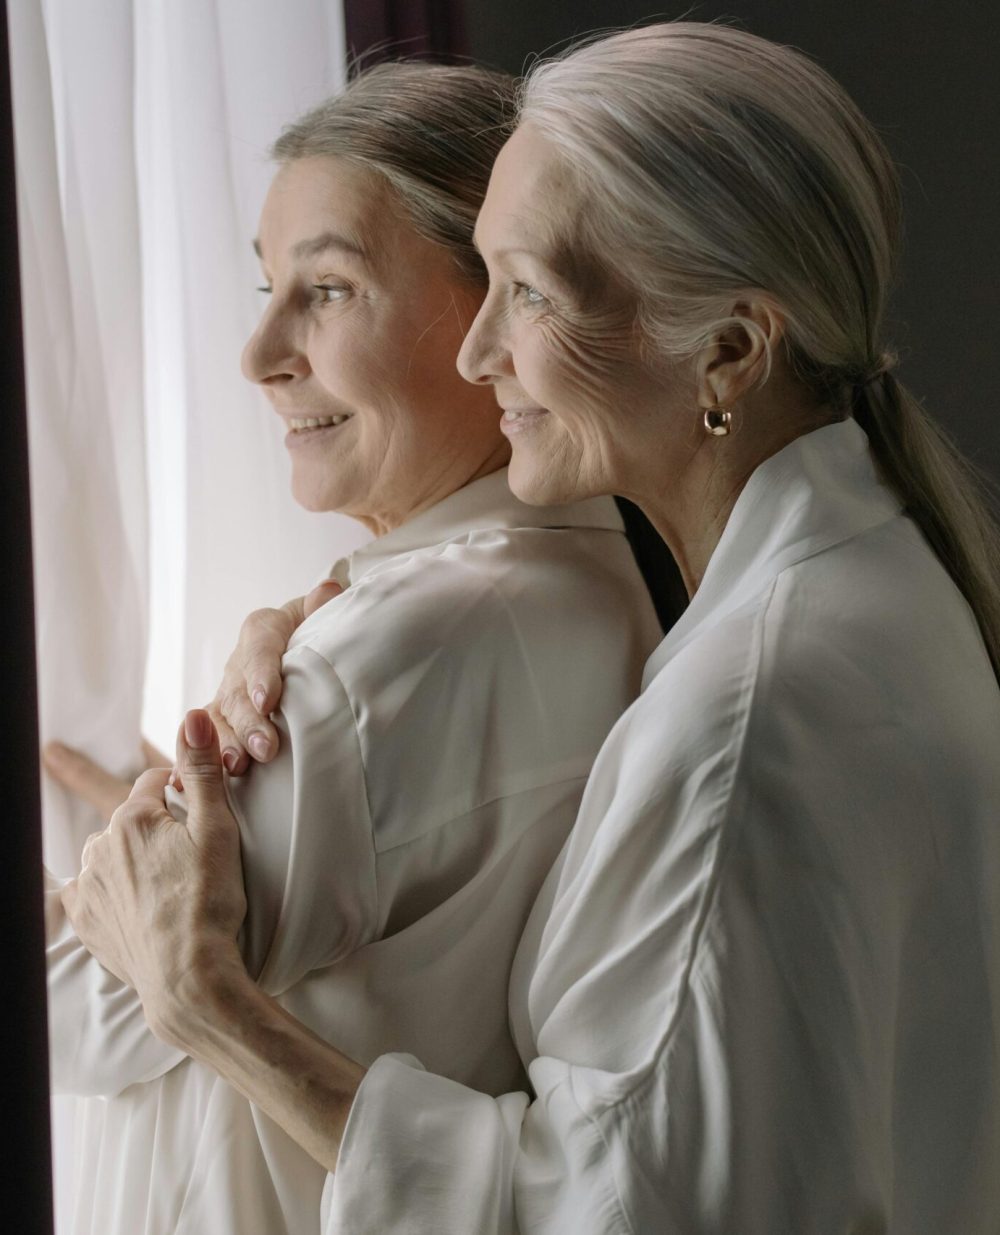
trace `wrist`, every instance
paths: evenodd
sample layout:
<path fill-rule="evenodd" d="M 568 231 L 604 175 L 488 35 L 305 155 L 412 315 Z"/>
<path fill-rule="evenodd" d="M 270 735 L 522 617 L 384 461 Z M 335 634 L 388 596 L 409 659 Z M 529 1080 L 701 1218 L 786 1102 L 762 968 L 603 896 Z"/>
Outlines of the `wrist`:
<path fill-rule="evenodd" d="M 147 1021 L 156 1035 L 195 1058 L 202 1057 L 212 1044 L 225 1034 L 229 1026 L 258 991 L 247 973 L 235 941 L 224 939 L 204 941 L 169 984 L 142 998 Z"/>
<path fill-rule="evenodd" d="M 366 1070 L 299 1022 L 251 980 L 234 945 L 202 950 L 202 961 L 191 966 L 156 1012 L 156 1021 L 146 1013 L 154 1032 L 218 1074 L 275 1120 L 303 1149 L 328 1170 L 335 1170 L 346 1119 Z"/>

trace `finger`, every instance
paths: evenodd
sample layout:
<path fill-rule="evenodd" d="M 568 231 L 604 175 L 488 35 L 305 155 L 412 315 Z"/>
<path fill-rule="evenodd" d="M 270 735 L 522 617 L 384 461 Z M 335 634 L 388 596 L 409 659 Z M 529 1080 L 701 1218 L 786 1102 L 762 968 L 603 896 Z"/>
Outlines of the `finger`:
<path fill-rule="evenodd" d="M 204 709 L 209 715 L 216 730 L 221 751 L 223 764 L 231 775 L 243 775 L 250 765 L 250 760 L 239 739 L 214 702 Z"/>
<path fill-rule="evenodd" d="M 144 799 L 155 798 L 162 807 L 164 794 L 170 775 L 170 768 L 157 768 L 148 770 L 137 778 L 128 795 L 128 802 L 134 802 Z"/>
<path fill-rule="evenodd" d="M 271 721 L 259 714 L 246 694 L 238 690 L 225 701 L 225 717 L 231 728 L 240 747 L 249 753 L 250 757 L 260 763 L 268 762 L 277 753 L 279 742 L 278 733 Z"/>
<path fill-rule="evenodd" d="M 95 832 L 87 836 L 84 843 L 81 854 L 81 871 L 87 867 L 92 855 L 93 847 L 98 840 L 104 835 L 104 832 Z"/>
<path fill-rule="evenodd" d="M 50 775 L 70 791 L 94 806 L 105 820 L 109 820 L 114 811 L 129 795 L 130 785 L 127 781 L 117 778 L 81 752 L 58 742 L 50 742 L 44 748 L 42 754 L 44 766 Z"/>
<path fill-rule="evenodd" d="M 81 905 L 77 880 L 71 880 L 61 888 L 60 899 L 67 917 L 82 944 L 90 950 L 87 935 L 86 911 Z M 101 965 L 126 985 L 132 985 L 128 975 L 122 972 L 106 958 L 98 958 Z"/>
<path fill-rule="evenodd" d="M 141 746 L 147 769 L 156 768 L 169 767 L 171 763 L 171 759 L 144 737 L 141 740 Z"/>
<path fill-rule="evenodd" d="M 291 635 L 304 618 L 302 598 L 296 598 L 278 609 L 258 611 L 247 619 L 241 631 L 242 675 L 245 693 L 260 716 L 266 718 L 277 705 L 282 693 L 281 660 Z M 226 711 L 231 724 L 233 719 Z"/>
<path fill-rule="evenodd" d="M 305 617 L 309 616 L 329 601 L 342 593 L 344 589 L 336 580 L 330 579 L 323 581 L 310 591 L 304 599 L 303 606 Z"/>
<path fill-rule="evenodd" d="M 221 754 L 215 729 L 207 712 L 197 708 L 186 715 L 178 741 L 178 766 L 186 788 L 188 804 L 187 827 L 196 842 L 202 844 L 215 840 L 220 829 L 226 832 L 235 831 L 236 824 L 229 810 L 225 792 Z"/>

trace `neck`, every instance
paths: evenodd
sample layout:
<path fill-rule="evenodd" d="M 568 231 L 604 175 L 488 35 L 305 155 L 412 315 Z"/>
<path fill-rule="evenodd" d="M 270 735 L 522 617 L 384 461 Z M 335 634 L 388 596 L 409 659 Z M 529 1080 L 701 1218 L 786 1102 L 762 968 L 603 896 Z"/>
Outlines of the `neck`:
<path fill-rule="evenodd" d="M 457 459 L 444 462 L 430 474 L 423 474 L 418 485 L 413 486 L 407 496 L 407 500 L 390 510 L 342 513 L 349 513 L 377 538 L 385 535 L 464 487 L 507 466 L 510 455 L 508 443 L 503 438 L 487 455 L 472 459 Z"/>
<path fill-rule="evenodd" d="M 727 437 L 702 436 L 696 439 L 680 465 L 660 459 L 658 467 L 644 467 L 638 486 L 625 495 L 637 504 L 660 534 L 676 560 L 689 597 L 696 593 L 738 498 L 753 473 L 764 462 L 800 436 L 820 426 L 814 412 L 809 416 L 784 417 L 769 424 L 738 413 L 734 431 Z"/>

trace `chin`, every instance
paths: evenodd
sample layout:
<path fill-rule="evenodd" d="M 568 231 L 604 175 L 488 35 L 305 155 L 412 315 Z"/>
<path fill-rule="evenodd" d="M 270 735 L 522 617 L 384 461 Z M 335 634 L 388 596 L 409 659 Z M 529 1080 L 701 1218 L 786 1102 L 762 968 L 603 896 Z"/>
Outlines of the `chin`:
<path fill-rule="evenodd" d="M 517 498 L 528 505 L 541 506 L 568 505 L 592 494 L 580 492 L 578 485 L 557 466 L 546 466 L 545 462 L 537 459 L 520 457 L 516 448 L 509 466 L 508 479 L 511 490 Z"/>
<path fill-rule="evenodd" d="M 338 510 L 339 506 L 336 495 L 326 486 L 299 481 L 293 478 L 291 489 L 292 495 L 297 504 L 307 511 L 315 513 L 329 512 Z"/>

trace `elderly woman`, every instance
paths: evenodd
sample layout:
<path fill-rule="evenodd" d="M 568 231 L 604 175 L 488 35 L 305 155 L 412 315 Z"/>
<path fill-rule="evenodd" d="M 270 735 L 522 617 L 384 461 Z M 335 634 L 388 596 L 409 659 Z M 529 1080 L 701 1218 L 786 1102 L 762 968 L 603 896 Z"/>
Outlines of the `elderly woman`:
<path fill-rule="evenodd" d="M 455 369 L 459 345 L 484 296 L 485 275 L 471 235 L 512 97 L 509 79 L 485 71 L 413 65 L 377 69 L 286 131 L 275 149 L 280 166 L 264 206 L 258 245 L 271 300 L 244 354 L 244 372 L 264 389 L 287 434 L 294 495 L 307 509 L 344 511 L 367 524 L 376 538 L 333 571 L 345 590 L 301 625 L 286 657 L 278 758 L 230 786 L 230 803 L 240 826 L 247 909 L 239 944 L 241 962 L 283 1011 L 366 1066 L 391 1050 L 413 1051 L 456 1082 L 496 1094 L 525 1083 L 507 1022 L 507 989 L 513 953 L 535 895 L 572 825 L 590 766 L 613 723 L 638 692 L 643 662 L 663 635 L 612 499 L 529 507 L 512 496 L 504 473 L 509 454 L 490 389 L 467 386 Z M 101 1096 L 87 1104 L 78 1141 L 75 1231 L 102 1235 L 272 1235 L 318 1231 L 325 1170 L 262 1111 L 210 1070 L 149 1032 L 137 995 L 90 957 L 65 921 L 56 889 L 49 897 L 53 1079 L 58 1091 Z M 169 918 L 209 906 L 211 896 L 157 910 Z M 184 819 L 184 798 L 170 794 L 172 817 Z"/>
<path fill-rule="evenodd" d="M 68 902 L 86 940 L 137 987 L 155 1031 L 232 1079 L 329 1168 L 329 1232 L 662 1232 L 800 1235 L 806 1231 L 985 1235 L 1000 1228 L 1000 740 L 998 539 L 963 464 L 896 379 L 881 329 L 899 228 L 898 181 L 881 141 L 840 89 L 804 56 L 727 27 L 681 23 L 619 34 L 537 68 L 525 87 L 518 127 L 498 158 L 477 230 L 491 288 L 459 358 L 468 379 L 496 391 L 513 454 L 509 478 L 516 494 L 540 504 L 625 492 L 647 512 L 680 561 L 693 600 L 646 667 L 643 694 L 615 727 L 595 763 L 573 832 L 543 889 L 520 944 L 511 983 L 511 1023 L 531 1087 L 495 1097 L 438 1074 L 420 1054 L 384 1054 L 362 1075 L 349 1057 L 300 1033 L 244 972 L 235 943 L 242 907 L 234 828 L 220 791 L 216 745 L 182 746 L 184 775 L 198 777 L 190 838 L 155 832 L 139 871 L 127 859 L 164 813 L 153 782 L 142 783 Z M 144 897 L 170 894 L 187 878 L 212 901 L 177 924 L 159 919 Z M 178 984 L 176 954 L 191 962 Z"/>

